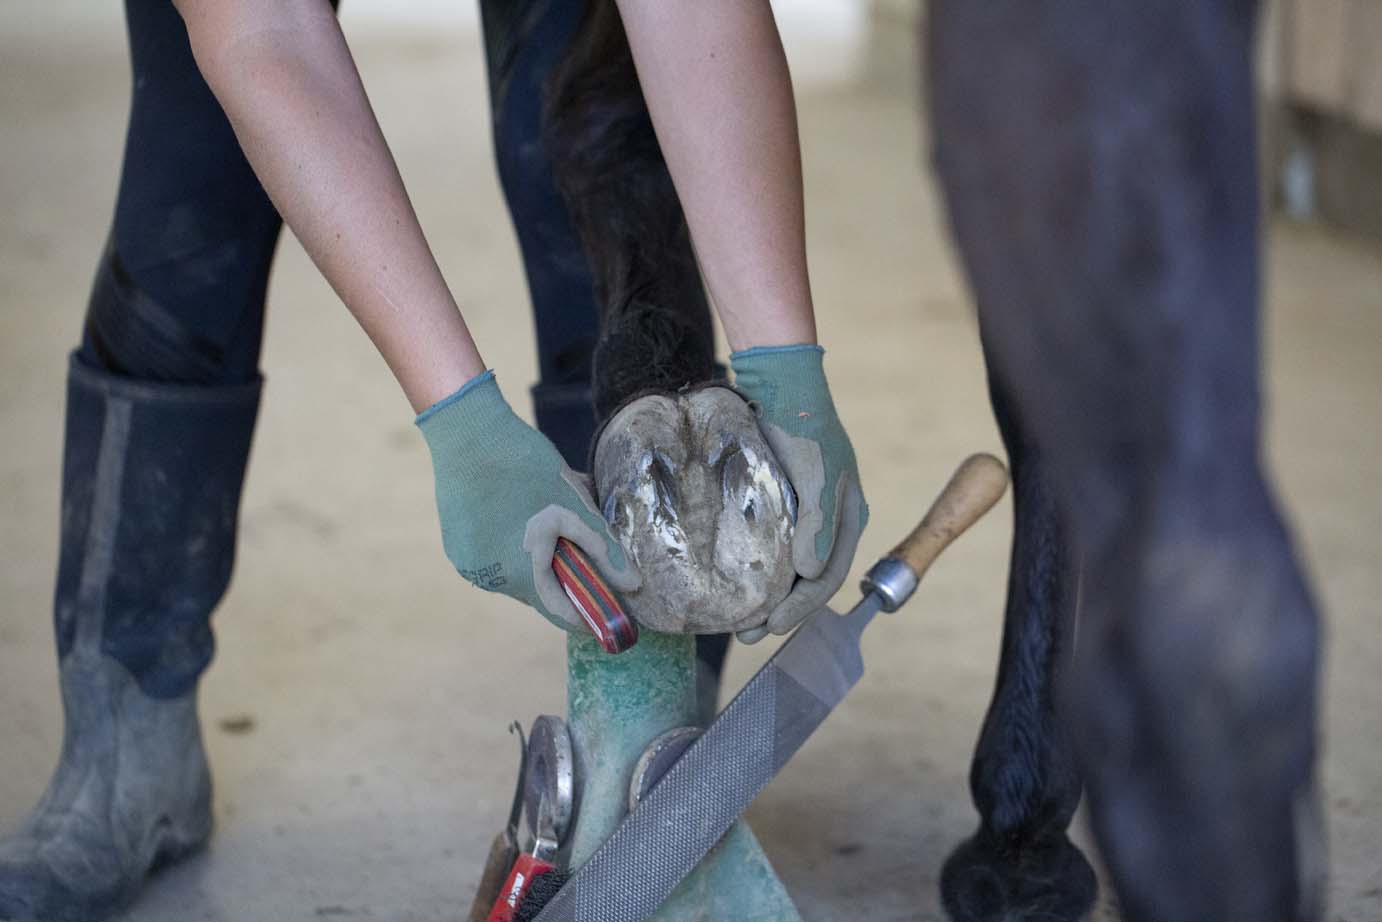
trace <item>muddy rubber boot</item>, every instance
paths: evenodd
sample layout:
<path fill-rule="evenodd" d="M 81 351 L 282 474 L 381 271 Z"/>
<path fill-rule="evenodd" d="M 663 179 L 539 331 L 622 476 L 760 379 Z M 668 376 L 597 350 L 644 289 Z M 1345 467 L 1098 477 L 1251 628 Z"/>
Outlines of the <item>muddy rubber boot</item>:
<path fill-rule="evenodd" d="M 239 497 L 258 401 L 259 383 L 213 388 L 140 382 L 92 370 L 73 357 L 69 378 L 63 478 L 62 536 L 55 614 L 65 726 L 60 762 L 38 806 L 18 830 L 0 841 L 0 919 L 9 922 L 90 922 L 108 917 L 132 901 L 150 872 L 203 846 L 212 831 L 211 784 L 196 711 L 196 685 L 214 650 L 209 618 L 230 580 Z"/>

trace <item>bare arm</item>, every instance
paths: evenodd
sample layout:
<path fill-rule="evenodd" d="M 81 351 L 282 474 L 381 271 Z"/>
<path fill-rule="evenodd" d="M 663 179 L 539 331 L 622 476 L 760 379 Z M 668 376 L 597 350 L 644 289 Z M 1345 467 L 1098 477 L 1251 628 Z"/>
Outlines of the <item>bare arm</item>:
<path fill-rule="evenodd" d="M 229 117 L 249 161 L 280 213 L 381 352 L 419 415 L 418 426 L 431 451 L 443 548 L 460 574 L 482 588 L 507 594 L 569 630 L 587 629 L 553 573 L 552 562 L 558 540 L 565 538 L 581 549 L 615 588 L 631 592 L 641 579 L 595 507 L 587 486 L 573 477 L 554 445 L 515 414 L 485 366 L 427 245 L 331 9 L 325 0 L 174 0 L 185 21 L 198 66 Z"/>
<path fill-rule="evenodd" d="M 617 0 L 653 123 L 687 219 L 706 282 L 732 348 L 736 387 L 756 405 L 759 425 L 796 491 L 799 506 L 792 555 L 799 578 L 762 627 L 739 635 L 750 643 L 768 632 L 785 633 L 827 601 L 845 580 L 868 516 L 856 458 L 828 390 L 816 334 L 806 261 L 802 175 L 795 108 L 788 67 L 768 0 Z"/>
<path fill-rule="evenodd" d="M 816 333 L 806 264 L 801 164 L 794 99 L 787 64 L 768 0 L 617 0 L 643 89 L 670 172 L 684 207 L 709 291 L 733 349 L 815 342 Z"/>
<path fill-rule="evenodd" d="M 486 367 L 434 260 L 373 113 L 334 14 L 325 0 L 174 0 L 186 23 L 197 64 L 228 115 L 247 157 L 272 201 L 321 271 L 378 348 L 416 411 L 423 409 L 450 394 Z"/>

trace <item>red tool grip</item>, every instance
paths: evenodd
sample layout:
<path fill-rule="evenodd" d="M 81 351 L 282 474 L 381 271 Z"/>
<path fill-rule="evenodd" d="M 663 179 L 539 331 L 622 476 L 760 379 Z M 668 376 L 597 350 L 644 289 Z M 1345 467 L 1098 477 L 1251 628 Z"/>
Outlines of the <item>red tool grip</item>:
<path fill-rule="evenodd" d="M 495 903 L 490 912 L 487 922 L 512 922 L 515 914 L 529 888 L 537 877 L 555 870 L 556 866 L 531 854 L 524 853 L 520 855 L 504 884 Z"/>
<path fill-rule="evenodd" d="M 558 538 L 552 565 L 553 571 L 567 595 L 606 652 L 616 654 L 628 649 L 637 642 L 638 633 L 637 626 L 624 610 L 613 590 L 604 581 L 589 558 L 575 545 L 566 538 Z"/>

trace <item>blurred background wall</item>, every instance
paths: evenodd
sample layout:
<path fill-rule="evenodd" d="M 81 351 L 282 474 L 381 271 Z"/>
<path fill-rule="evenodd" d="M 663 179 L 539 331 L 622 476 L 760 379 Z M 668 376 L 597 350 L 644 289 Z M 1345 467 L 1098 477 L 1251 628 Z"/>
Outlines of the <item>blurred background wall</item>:
<path fill-rule="evenodd" d="M 1375 236 L 1382 236 L 1382 0 L 1275 0 L 1277 23 L 1266 51 L 1274 63 L 1265 106 L 1268 163 L 1281 180 L 1279 200 L 1290 214 L 1303 218 L 1318 217 L 1329 224 Z"/>
<path fill-rule="evenodd" d="M 1333 227 L 1382 238 L 1382 0 L 1262 0 L 1262 19 L 1259 38 L 1259 77 L 1262 93 L 1264 189 L 1271 203 L 1298 220 L 1318 220 Z M 916 81 L 916 40 L 924 15 L 925 0 L 859 0 L 868 5 L 867 62 L 869 74 L 886 82 Z"/>
<path fill-rule="evenodd" d="M 1319 220 L 1336 227 L 1382 238 L 1382 0 L 1265 0 L 1260 50 L 1265 188 L 1272 202 L 1297 219 Z M 776 0 L 775 5 L 798 81 L 834 80 L 857 69 L 885 84 L 916 90 L 916 40 L 924 13 L 924 0 Z M 478 5 L 464 0 L 343 0 L 342 16 L 348 27 L 406 31 L 422 28 L 462 31 L 475 27 Z M 38 38 L 58 31 L 73 39 L 122 28 L 120 3 L 85 0 L 50 0 L 41 10 L 38 4 L 17 5 L 6 17 L 6 31 Z"/>

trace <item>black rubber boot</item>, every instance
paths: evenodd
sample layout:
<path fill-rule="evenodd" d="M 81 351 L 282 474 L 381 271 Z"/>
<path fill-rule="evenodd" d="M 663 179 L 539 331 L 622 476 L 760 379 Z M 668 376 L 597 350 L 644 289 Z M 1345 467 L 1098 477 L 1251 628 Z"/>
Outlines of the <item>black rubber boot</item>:
<path fill-rule="evenodd" d="M 0 919 L 16 922 L 89 922 L 107 917 L 133 900 L 150 871 L 200 848 L 211 833 L 211 784 L 196 711 L 196 683 L 214 653 L 209 617 L 225 591 L 231 571 L 240 491 L 258 403 L 259 382 L 231 388 L 152 384 L 95 371 L 74 357 L 69 375 L 60 557 L 55 613 L 65 725 L 61 760 L 39 805 L 19 830 L 0 842 Z"/>

